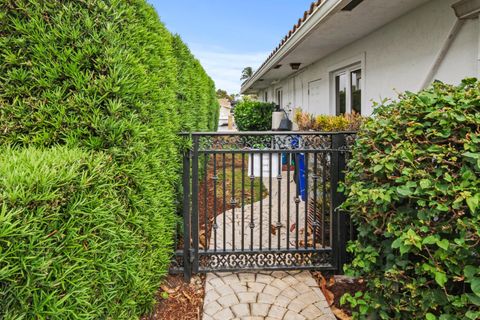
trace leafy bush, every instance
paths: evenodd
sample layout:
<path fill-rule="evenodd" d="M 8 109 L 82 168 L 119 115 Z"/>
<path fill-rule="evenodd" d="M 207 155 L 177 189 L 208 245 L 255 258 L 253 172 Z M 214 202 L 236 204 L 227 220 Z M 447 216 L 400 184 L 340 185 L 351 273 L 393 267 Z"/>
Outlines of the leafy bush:
<path fill-rule="evenodd" d="M 0 144 L 21 147 L 35 146 L 50 147 L 60 145 L 105 153 L 115 164 L 116 175 L 122 182 L 126 208 L 135 218 L 129 222 L 135 230 L 141 249 L 140 255 L 121 256 L 130 263 L 129 269 L 121 270 L 110 284 L 112 292 L 98 291 L 97 301 L 69 299 L 76 294 L 65 287 L 61 296 L 71 303 L 63 305 L 64 319 L 75 318 L 71 310 L 83 310 L 82 319 L 95 318 L 93 309 L 107 307 L 104 314 L 116 319 L 132 317 L 133 312 L 139 315 L 152 307 L 155 293 L 168 265 L 176 206 L 176 190 L 180 182 L 179 139 L 176 134 L 182 130 L 214 130 L 218 116 L 218 110 L 213 83 L 180 40 L 172 36 L 160 21 L 154 9 L 143 0 L 107 0 L 62 1 L 61 5 L 56 2 L 36 0 L 5 0 L 0 5 L 0 57 Z M 35 300 L 23 301 L 34 310 L 47 305 L 56 310 L 48 301 L 57 299 L 58 290 L 49 295 L 38 295 Z M 45 286 L 58 286 L 58 281 L 53 274 L 46 275 Z M 4 242 L 0 248 L 0 271 L 4 265 L 2 261 L 8 247 Z M 37 259 L 22 262 L 33 266 L 44 262 Z M 65 282 L 78 280 L 66 273 Z M 113 304 L 99 305 L 108 298 Z M 99 259 L 94 267 L 103 270 Z M 122 299 L 125 293 L 131 294 L 129 300 Z M 6 292 L 0 283 L 0 296 Z M 38 284 L 30 282 L 31 290 Z M 86 269 L 92 267 L 84 260 Z M 49 223 L 47 214 L 44 223 Z"/>
<path fill-rule="evenodd" d="M 431 88 L 417 94 L 405 93 L 398 102 L 386 103 L 377 107 L 373 118 L 367 120 L 359 132 L 346 180 L 348 198 L 345 205 L 358 229 L 358 240 L 351 244 L 350 249 L 355 257 L 347 272 L 363 277 L 367 280 L 367 291 L 352 297 L 345 297 L 357 310 L 356 318 L 378 315 L 381 319 L 480 319 L 480 83 L 473 80 L 465 80 L 459 87 L 437 83 Z"/>
<path fill-rule="evenodd" d="M 108 156 L 100 153 L 91 154 L 80 150 L 63 147 L 41 151 L 33 148 L 25 148 L 19 151 L 3 147 L 0 157 L 0 197 L 1 201 L 0 224 L 0 319 L 107 319 L 134 319 L 137 303 L 151 303 L 151 280 L 142 275 L 143 271 L 150 274 L 151 253 L 162 257 L 163 264 L 157 264 L 160 270 L 166 268 L 168 253 L 169 233 L 162 224 L 163 220 L 152 221 L 138 210 L 132 210 L 128 197 L 128 180 L 119 175 L 115 164 Z M 155 234 L 161 238 L 154 244 L 145 241 L 144 226 L 148 221 L 161 230 Z M 152 253 L 150 245 L 162 245 Z"/>
<path fill-rule="evenodd" d="M 268 103 L 256 101 L 248 100 L 244 100 L 237 104 L 234 110 L 235 122 L 237 126 L 240 131 L 266 131 L 271 130 L 272 120 L 272 112 L 274 111 L 275 105 L 272 103 Z"/>
<path fill-rule="evenodd" d="M 295 113 L 294 119 L 298 126 L 300 130 L 305 131 L 313 130 L 316 131 L 332 132 L 339 131 L 354 131 L 358 130 L 365 118 L 360 115 L 355 113 L 336 116 L 330 115 L 315 115 L 304 112 L 299 108 Z"/>

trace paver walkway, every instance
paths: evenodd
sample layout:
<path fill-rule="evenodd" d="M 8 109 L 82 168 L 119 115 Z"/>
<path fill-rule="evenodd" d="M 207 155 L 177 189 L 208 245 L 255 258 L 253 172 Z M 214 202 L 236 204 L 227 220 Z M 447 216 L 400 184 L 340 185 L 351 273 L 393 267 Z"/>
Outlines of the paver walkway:
<path fill-rule="evenodd" d="M 256 319 L 287 320 L 303 319 L 334 320 L 335 317 L 328 306 L 325 298 L 309 271 L 268 272 L 263 270 L 258 272 L 228 273 L 207 273 L 204 306 L 204 320 Z M 216 243 L 211 239 L 209 248 L 223 249 L 223 240 L 225 236 L 226 249 L 230 249 L 234 246 L 240 249 L 243 238 L 245 248 L 250 248 L 268 247 L 270 241 L 271 223 L 276 225 L 278 219 L 282 225 L 280 229 L 281 248 L 286 248 L 287 238 L 286 233 L 292 223 L 296 223 L 299 233 L 299 241 L 304 238 L 300 230 L 305 223 L 304 214 L 304 202 L 294 202 L 296 186 L 293 180 L 293 174 L 287 180 L 287 173 L 282 171 L 281 189 L 279 190 L 276 178 L 272 179 L 272 187 L 267 198 L 253 204 L 253 209 L 249 206 L 245 205 L 243 229 L 242 225 L 242 214 L 240 209 L 235 209 L 235 214 L 230 210 L 216 217 L 216 223 L 221 226 L 225 218 L 227 228 L 218 228 Z M 287 184 L 290 184 L 290 220 L 287 222 L 287 201 L 286 192 Z M 268 220 L 269 204 L 269 196 L 272 200 L 272 221 Z M 296 232 L 289 234 L 289 243 L 294 245 L 296 238 Z M 271 237 L 272 247 L 277 247 L 278 234 Z M 253 237 L 253 243 L 251 243 L 251 235 L 250 222 L 254 222 Z M 264 178 L 264 185 L 269 188 L 269 178 Z M 279 191 L 282 192 L 281 203 L 277 201 Z M 262 207 L 262 218 L 260 218 L 260 207 Z M 262 230 L 262 239 L 260 242 L 260 230 Z M 296 216 L 298 211 L 298 221 Z"/>

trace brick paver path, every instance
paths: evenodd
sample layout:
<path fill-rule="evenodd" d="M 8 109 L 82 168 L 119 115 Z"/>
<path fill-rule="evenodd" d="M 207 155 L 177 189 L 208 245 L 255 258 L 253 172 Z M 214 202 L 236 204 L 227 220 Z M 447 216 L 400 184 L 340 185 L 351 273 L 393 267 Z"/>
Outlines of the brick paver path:
<path fill-rule="evenodd" d="M 271 272 L 260 271 L 256 272 L 207 274 L 204 307 L 204 320 L 256 319 L 287 320 L 303 319 L 334 320 L 335 318 L 316 282 L 308 271 Z M 253 248 L 268 247 L 271 225 L 268 217 L 270 196 L 272 200 L 272 224 L 276 224 L 280 212 L 280 221 L 282 225 L 280 229 L 281 243 L 282 248 L 286 248 L 286 231 L 293 222 L 297 224 L 299 231 L 305 223 L 304 214 L 304 202 L 294 202 L 296 186 L 293 180 L 293 173 L 289 180 L 283 171 L 281 181 L 281 203 L 278 203 L 278 183 L 276 178 L 272 179 L 272 187 L 267 198 L 261 202 L 253 203 L 253 209 L 246 204 L 244 212 L 244 228 L 242 229 L 241 211 L 237 208 L 234 216 L 232 210 L 216 217 L 216 222 L 220 227 L 225 219 L 227 226 L 224 233 L 222 228 L 218 228 L 216 244 L 211 236 L 209 248 L 223 249 L 223 240 L 225 236 L 226 249 L 231 249 L 234 244 L 237 249 L 241 247 L 241 240 L 243 235 L 245 248 L 250 248 L 251 230 L 249 224 L 251 220 L 254 224 Z M 290 221 L 287 221 L 287 201 L 286 193 L 287 183 L 290 183 Z M 289 235 L 289 243 L 294 245 L 296 238 L 296 231 Z M 277 235 L 272 237 L 272 247 L 277 247 Z M 264 184 L 268 189 L 269 181 L 266 177 Z M 263 216 L 260 222 L 260 207 L 262 207 Z M 304 237 L 299 232 L 299 241 Z M 262 239 L 260 243 L 260 230 L 262 230 Z M 298 222 L 295 216 L 298 209 Z M 235 232 L 235 244 L 232 240 Z M 253 220 L 251 215 L 253 210 Z"/>

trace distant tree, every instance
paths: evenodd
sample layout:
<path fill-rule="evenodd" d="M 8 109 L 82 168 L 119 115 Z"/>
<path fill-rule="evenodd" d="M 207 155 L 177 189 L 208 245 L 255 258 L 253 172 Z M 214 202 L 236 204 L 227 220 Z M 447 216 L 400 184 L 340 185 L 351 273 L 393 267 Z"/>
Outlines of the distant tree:
<path fill-rule="evenodd" d="M 242 72 L 241 80 L 245 80 L 251 78 L 253 74 L 253 70 L 252 67 L 245 67 Z"/>
<path fill-rule="evenodd" d="M 233 99 L 233 95 L 229 95 L 226 90 L 220 89 L 219 88 L 216 92 L 216 95 L 218 99 L 229 99 L 227 100 L 232 101 Z"/>

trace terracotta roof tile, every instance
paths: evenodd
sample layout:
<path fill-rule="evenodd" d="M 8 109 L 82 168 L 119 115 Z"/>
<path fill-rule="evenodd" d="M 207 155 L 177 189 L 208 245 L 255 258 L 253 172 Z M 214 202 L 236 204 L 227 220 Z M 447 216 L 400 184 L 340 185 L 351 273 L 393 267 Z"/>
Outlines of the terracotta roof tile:
<path fill-rule="evenodd" d="M 272 51 L 268 57 L 262 64 L 258 69 L 259 70 L 275 55 L 278 51 L 295 33 L 305 22 L 325 0 L 317 0 L 313 2 L 312 2 L 308 10 L 305 11 L 302 18 L 301 17 L 298 21 L 287 34 L 280 42 L 280 44 Z"/>

